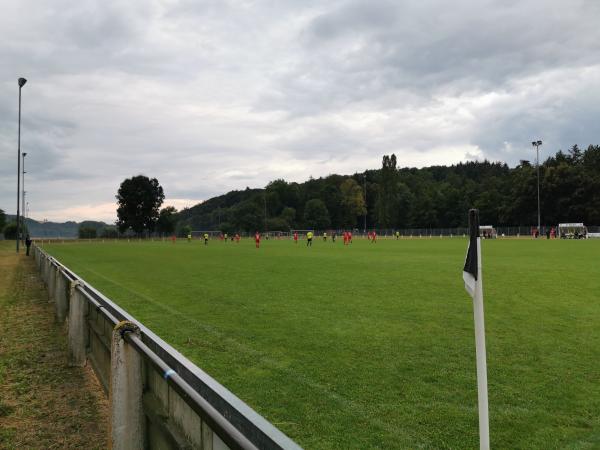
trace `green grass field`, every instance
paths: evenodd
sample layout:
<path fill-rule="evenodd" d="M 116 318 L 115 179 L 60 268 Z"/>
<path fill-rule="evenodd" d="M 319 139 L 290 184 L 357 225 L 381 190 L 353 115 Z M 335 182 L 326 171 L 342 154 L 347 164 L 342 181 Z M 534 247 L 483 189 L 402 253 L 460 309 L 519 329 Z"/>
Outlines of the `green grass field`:
<path fill-rule="evenodd" d="M 472 301 L 463 288 L 462 269 L 467 242 L 463 239 L 417 239 L 377 242 L 356 241 L 350 247 L 317 241 L 312 248 L 286 241 L 264 241 L 259 251 L 249 239 L 237 244 L 212 241 L 208 247 L 195 242 L 91 243 L 45 245 L 48 251 L 134 315 L 303 446 L 307 448 L 478 448 L 477 396 Z M 483 242 L 484 289 L 487 339 L 491 445 L 496 449 L 600 448 L 600 241 L 497 240 Z"/>

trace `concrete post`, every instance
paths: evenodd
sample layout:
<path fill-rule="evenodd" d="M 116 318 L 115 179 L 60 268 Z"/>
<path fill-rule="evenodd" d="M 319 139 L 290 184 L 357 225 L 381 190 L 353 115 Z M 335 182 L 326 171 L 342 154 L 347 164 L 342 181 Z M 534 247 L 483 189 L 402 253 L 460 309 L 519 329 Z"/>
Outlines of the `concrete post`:
<path fill-rule="evenodd" d="M 111 353 L 111 375 L 109 395 L 110 415 L 110 447 L 114 450 L 144 449 L 145 440 L 145 420 L 142 401 L 143 387 L 142 364 L 142 356 L 131 346 L 127 344 L 123 337 L 123 332 L 132 332 L 140 337 L 140 329 L 133 322 L 123 321 L 114 328 L 112 336 Z"/>
<path fill-rule="evenodd" d="M 54 292 L 55 308 L 56 315 L 55 313 L 56 322 L 60 324 L 64 323 L 69 311 L 69 304 L 67 294 L 67 280 L 61 269 L 56 267 L 55 276 Z"/>
<path fill-rule="evenodd" d="M 49 259 L 48 261 L 47 288 L 49 301 L 53 301 L 54 299 L 56 283 L 56 273 L 58 270 L 52 263 Z"/>
<path fill-rule="evenodd" d="M 40 255 L 41 261 L 40 263 L 41 267 L 41 273 L 42 279 L 45 285 L 47 284 L 47 260 L 45 257 L 41 257 Z"/>
<path fill-rule="evenodd" d="M 88 331 L 88 327 L 86 317 L 86 301 L 82 293 L 75 288 L 82 283 L 77 280 L 70 282 L 69 297 L 69 309 L 68 332 L 68 344 L 69 366 L 85 366 L 87 357 L 86 350 Z"/>

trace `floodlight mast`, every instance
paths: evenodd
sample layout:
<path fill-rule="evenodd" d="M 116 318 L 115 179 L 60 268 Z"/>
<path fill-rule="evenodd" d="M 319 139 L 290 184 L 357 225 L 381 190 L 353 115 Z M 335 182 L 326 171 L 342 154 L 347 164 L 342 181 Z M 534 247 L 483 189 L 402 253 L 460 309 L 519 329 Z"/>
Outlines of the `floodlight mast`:
<path fill-rule="evenodd" d="M 537 205 L 538 213 L 537 211 L 538 225 L 537 230 L 539 235 L 541 232 L 541 224 L 540 201 L 540 179 L 539 156 L 539 148 L 542 144 L 542 140 L 532 141 L 532 146 L 536 146 L 536 154 L 537 176 Z"/>
<path fill-rule="evenodd" d="M 25 206 L 26 202 L 25 179 L 25 174 L 27 173 L 25 170 L 25 157 L 27 156 L 27 152 L 22 152 L 22 200 L 21 198 L 22 204 L 21 210 L 22 220 L 22 225 L 23 231 L 25 231 L 26 223 L 26 211 Z"/>
<path fill-rule="evenodd" d="M 17 159 L 18 163 L 17 172 L 17 204 L 16 227 L 16 252 L 19 253 L 20 226 L 19 222 L 20 212 L 20 175 L 21 167 L 20 169 L 21 155 L 20 145 L 21 137 L 21 93 L 22 87 L 26 84 L 27 80 L 24 78 L 18 78 L 19 92 L 19 96 L 18 119 L 18 155 Z"/>

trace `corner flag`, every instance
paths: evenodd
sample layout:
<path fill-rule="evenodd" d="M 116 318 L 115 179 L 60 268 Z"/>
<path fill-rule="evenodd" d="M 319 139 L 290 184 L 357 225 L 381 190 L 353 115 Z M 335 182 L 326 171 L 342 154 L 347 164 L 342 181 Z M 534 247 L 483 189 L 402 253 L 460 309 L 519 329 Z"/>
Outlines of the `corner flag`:
<path fill-rule="evenodd" d="M 481 257 L 481 241 L 479 227 L 479 211 L 472 208 L 469 212 L 469 243 L 463 273 L 463 279 L 465 283 L 465 288 L 469 294 L 473 298 L 475 330 L 477 370 L 479 416 L 480 450 L 489 450 L 490 446 L 489 437 L 489 425 L 486 356 L 483 299 Z"/>

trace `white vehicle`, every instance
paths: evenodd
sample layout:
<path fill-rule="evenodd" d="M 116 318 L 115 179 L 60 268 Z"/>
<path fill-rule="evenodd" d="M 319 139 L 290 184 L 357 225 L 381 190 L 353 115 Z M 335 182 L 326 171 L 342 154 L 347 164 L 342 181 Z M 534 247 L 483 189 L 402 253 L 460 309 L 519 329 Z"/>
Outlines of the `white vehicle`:
<path fill-rule="evenodd" d="M 587 229 L 583 223 L 563 223 L 558 225 L 558 237 L 562 239 L 583 239 L 587 238 Z"/>
<path fill-rule="evenodd" d="M 485 238 L 486 239 L 495 238 L 493 239 L 497 238 L 497 232 L 495 228 L 491 225 L 481 225 L 479 228 L 480 233 L 481 237 Z"/>

